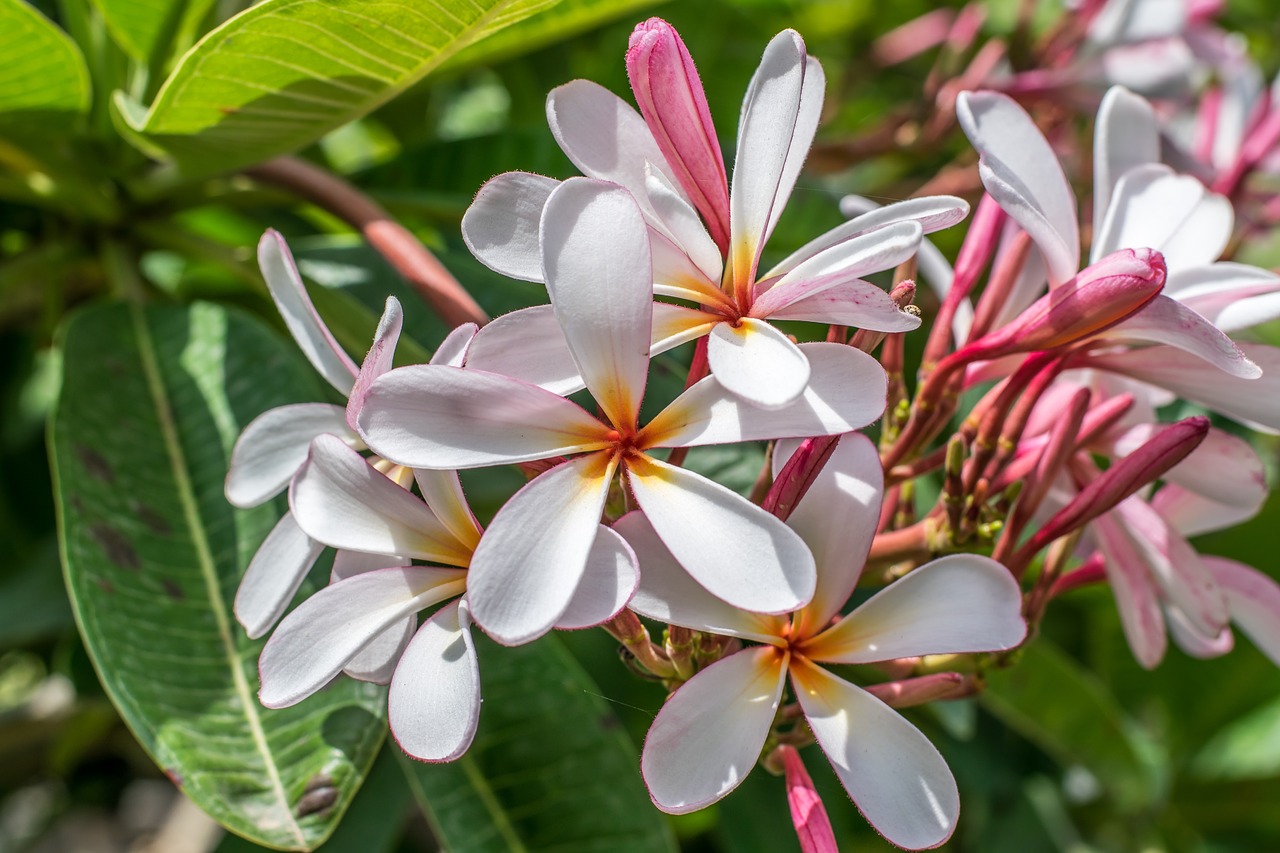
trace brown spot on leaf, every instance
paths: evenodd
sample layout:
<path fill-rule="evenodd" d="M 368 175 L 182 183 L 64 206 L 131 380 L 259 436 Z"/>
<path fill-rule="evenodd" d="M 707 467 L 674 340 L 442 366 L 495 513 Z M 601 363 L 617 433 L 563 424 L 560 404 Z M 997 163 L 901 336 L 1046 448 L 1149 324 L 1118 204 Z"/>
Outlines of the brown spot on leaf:
<path fill-rule="evenodd" d="M 173 580 L 166 578 L 162 580 L 162 585 L 166 594 L 172 599 L 180 601 L 185 599 L 185 594 L 180 586 Z"/>
<path fill-rule="evenodd" d="M 303 795 L 298 802 L 295 809 L 296 816 L 300 818 L 324 812 L 333 807 L 339 797 L 339 791 L 333 779 L 325 774 L 318 774 L 310 779 L 305 787 Z"/>
<path fill-rule="evenodd" d="M 102 577 L 94 577 L 93 582 L 107 594 L 114 594 L 114 587 L 110 580 Z"/>
<path fill-rule="evenodd" d="M 165 768 L 164 773 L 176 787 L 181 788 L 184 782 L 184 778 L 180 772 L 173 768 Z"/>
<path fill-rule="evenodd" d="M 158 512 L 152 508 L 143 504 L 134 502 L 134 510 L 139 520 L 152 532 L 160 536 L 167 536 L 172 532 L 172 528 L 168 521 Z"/>
<path fill-rule="evenodd" d="M 92 477 L 110 484 L 114 482 L 115 478 L 114 471 L 108 461 L 102 455 L 92 448 L 84 444 L 77 444 L 74 451 L 86 473 Z"/>
<path fill-rule="evenodd" d="M 99 545 L 108 559 L 120 568 L 131 570 L 138 570 L 141 566 L 141 561 L 134 547 L 123 534 L 114 528 L 104 523 L 93 524 L 89 529 L 90 535 Z"/>

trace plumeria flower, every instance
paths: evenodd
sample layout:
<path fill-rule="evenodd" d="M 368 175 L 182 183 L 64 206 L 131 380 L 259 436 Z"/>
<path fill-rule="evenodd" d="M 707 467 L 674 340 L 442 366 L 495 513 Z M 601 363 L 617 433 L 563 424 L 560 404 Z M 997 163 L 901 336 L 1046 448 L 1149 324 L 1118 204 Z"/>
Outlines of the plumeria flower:
<path fill-rule="evenodd" d="M 269 290 L 286 325 L 305 356 L 331 386 L 350 401 L 346 407 L 324 403 L 303 403 L 276 407 L 255 418 L 244 430 L 234 446 L 225 486 L 227 501 L 238 507 L 258 506 L 283 491 L 305 459 L 310 442 L 320 434 L 334 435 L 352 448 L 363 449 L 365 445 L 354 429 L 354 417 L 364 390 L 375 377 L 390 369 L 403 319 L 401 307 L 395 297 L 389 297 L 370 352 L 359 369 L 340 347 L 314 308 L 287 244 L 278 232 L 268 229 L 259 242 L 257 258 Z M 234 613 L 251 638 L 263 636 L 281 616 L 324 547 L 305 533 L 287 511 L 258 549 L 242 580 L 234 602 Z M 453 332 L 437 351 L 432 363 L 460 363 L 476 327 L 469 323 Z"/>
<path fill-rule="evenodd" d="M 630 513 L 615 525 L 633 546 L 641 561 L 641 586 L 630 606 L 640 614 L 693 629 L 731 636 L 753 644 L 700 671 L 672 695 L 654 721 L 643 748 L 642 771 L 656 806 L 673 814 L 694 811 L 721 799 L 740 783 L 755 764 L 777 718 L 788 680 L 812 731 L 851 798 L 871 824 L 891 842 L 911 850 L 939 846 L 953 833 L 960 809 L 956 784 L 943 758 L 922 733 L 875 696 L 824 669 L 823 664 L 862 664 L 933 653 L 962 653 L 1012 648 L 1025 638 L 1019 586 L 1004 567 L 985 557 L 970 554 L 944 557 L 915 570 L 833 624 L 856 585 L 874 535 L 882 491 L 880 457 L 865 436 L 843 436 L 828 463 L 787 522 L 812 548 L 818 564 L 818 585 L 812 603 L 789 616 L 752 614 L 726 605 L 693 583 L 641 513 Z M 776 474 L 796 445 L 780 443 L 774 465 Z"/>
<path fill-rule="evenodd" d="M 482 532 L 463 496 L 456 471 L 408 471 L 396 465 L 388 476 L 335 436 L 321 435 L 313 441 L 307 459 L 292 479 L 290 497 L 293 514 L 305 533 L 338 550 L 333 583 L 309 598 L 279 624 L 260 657 L 261 703 L 272 708 L 286 707 L 307 698 L 340 672 L 389 685 L 389 720 L 392 733 L 408 755 L 426 761 L 450 761 L 465 752 L 475 732 L 481 705 L 479 674 L 466 595 L 469 565 Z M 580 585 L 568 607 L 559 615 L 557 627 L 569 629 L 597 625 L 618 613 L 636 587 L 635 556 L 619 535 L 599 525 L 588 556 L 590 582 Z M 416 613 L 447 601 L 418 627 Z M 409 491 L 410 479 L 415 479 L 426 501 Z M 440 565 L 410 565 L 411 558 Z"/>
<path fill-rule="evenodd" d="M 813 559 L 798 536 L 775 518 L 723 486 L 652 456 L 651 450 L 783 437 L 837 434 L 864 426 L 883 412 L 886 384 L 884 370 L 866 354 L 839 344 L 811 344 L 804 351 L 814 370 L 798 402 L 776 411 L 744 406 L 711 376 L 692 386 L 645 426 L 638 421 L 647 376 L 653 308 L 648 234 L 636 201 L 620 186 L 578 177 L 559 186 L 545 204 L 541 231 L 542 257 L 552 305 L 578 369 L 601 412 L 597 417 L 556 393 L 510 377 L 469 368 L 422 366 L 393 370 L 372 384 L 357 422 L 363 436 L 379 455 L 416 468 L 472 468 L 576 455 L 533 479 L 502 507 L 479 544 L 470 568 L 469 595 L 474 619 L 501 643 L 516 644 L 535 638 L 555 624 L 582 582 L 588 553 L 615 474 L 621 469 L 630 492 L 671 550 L 711 593 L 738 605 L 766 612 L 786 612 L 809 600 L 814 586 Z"/>
<path fill-rule="evenodd" d="M 1149 383 L 1239 418 L 1280 428 L 1280 398 L 1264 389 L 1269 367 L 1280 361 L 1280 350 L 1256 345 L 1236 345 L 1223 332 L 1280 316 L 1280 277 L 1262 269 L 1216 261 L 1229 239 L 1233 220 L 1229 201 L 1206 190 L 1200 182 L 1157 163 L 1158 135 L 1149 104 L 1118 87 L 1103 100 L 1095 135 L 1095 233 L 1091 256 L 1095 263 L 1121 249 L 1157 249 L 1163 254 L 1168 273 L 1164 291 L 1134 316 L 1102 332 L 1100 341 L 1168 345 L 1093 350 L 1087 364 Z M 963 92 L 957 104 L 961 125 L 982 156 L 979 169 L 987 190 L 1034 241 L 1042 268 L 1032 264 L 1004 306 L 998 322 L 1008 322 L 1034 300 L 1047 279 L 1051 290 L 1074 278 L 1079 268 L 1079 234 L 1075 198 L 1051 147 L 1023 109 L 1003 94 Z"/>
<path fill-rule="evenodd" d="M 862 215 L 815 239 L 772 268 L 761 270 L 762 251 L 786 204 L 816 131 L 826 84 L 821 67 L 795 32 L 786 30 L 769 42 L 743 103 L 735 164 L 730 185 L 699 77 L 683 42 L 668 23 L 655 18 L 636 27 L 628 54 L 628 69 L 640 113 L 603 87 L 581 79 L 555 89 L 547 100 L 547 117 L 558 144 L 584 175 L 624 185 L 638 201 L 651 238 L 654 293 L 695 303 L 697 308 L 659 302 L 653 310 L 653 353 L 708 335 L 709 369 L 730 392 L 763 407 L 784 406 L 800 397 L 811 367 L 803 351 L 767 320 L 800 320 L 900 333 L 918 327 L 919 318 L 898 308 L 883 290 L 861 279 L 866 275 L 895 266 L 913 255 L 923 234 L 953 225 L 967 214 L 967 204 L 954 196 L 913 199 Z M 475 256 L 496 271 L 522 280 L 543 281 L 538 221 L 557 180 L 519 172 L 500 175 L 482 187 L 463 221 L 464 238 Z M 581 385 L 551 312 L 536 307 L 496 320 L 476 340 L 471 366 L 507 373 L 564 393 Z M 521 354 L 532 349 L 542 356 L 532 364 Z"/>

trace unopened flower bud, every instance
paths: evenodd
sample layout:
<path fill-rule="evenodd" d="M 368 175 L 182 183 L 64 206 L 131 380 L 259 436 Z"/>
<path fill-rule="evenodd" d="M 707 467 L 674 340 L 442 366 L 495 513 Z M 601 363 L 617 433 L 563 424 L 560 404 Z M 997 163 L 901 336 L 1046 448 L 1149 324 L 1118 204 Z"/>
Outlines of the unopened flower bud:
<path fill-rule="evenodd" d="M 1152 249 L 1126 249 L 1110 254 L 1036 301 L 1012 322 L 966 347 L 957 355 L 967 362 L 1019 353 L 1054 349 L 1078 343 L 1128 318 L 1144 307 L 1161 292 L 1167 276 L 1163 255 Z"/>
<path fill-rule="evenodd" d="M 930 702 L 963 698 L 975 694 L 977 686 L 971 677 L 955 672 L 938 672 L 922 676 L 878 684 L 868 685 L 864 688 L 891 707 L 899 709 L 916 706 Z"/>

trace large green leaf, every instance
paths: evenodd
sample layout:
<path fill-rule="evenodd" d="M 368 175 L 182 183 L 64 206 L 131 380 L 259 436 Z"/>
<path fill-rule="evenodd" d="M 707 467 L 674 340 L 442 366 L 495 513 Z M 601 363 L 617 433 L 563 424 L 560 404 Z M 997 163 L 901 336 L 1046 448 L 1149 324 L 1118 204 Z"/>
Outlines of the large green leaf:
<path fill-rule="evenodd" d="M 502 648 L 477 634 L 484 704 L 477 737 L 465 756 L 450 764 L 417 764 L 405 759 L 409 782 L 445 849 L 454 853 L 507 853 L 511 851 L 555 851 L 559 853 L 661 853 L 676 849 L 668 826 L 651 804 L 640 779 L 638 755 L 611 708 L 600 697 L 596 686 L 555 636 L 518 648 Z"/>
<path fill-rule="evenodd" d="M 64 382 L 50 430 L 65 575 L 77 622 L 103 685 L 143 747 L 188 796 L 230 829 L 263 844 L 286 849 L 312 849 L 329 835 L 370 767 L 384 732 L 385 689 L 345 679 L 294 708 L 271 712 L 258 705 L 256 662 L 262 643 L 249 641 L 231 617 L 230 604 L 243 569 L 279 513 L 269 505 L 247 512 L 228 506 L 222 488 L 230 449 L 241 428 L 265 408 L 319 397 L 311 370 L 280 339 L 251 318 L 204 302 L 187 307 L 100 306 L 75 315 L 64 330 Z"/>
<path fill-rule="evenodd" d="M 187 39 L 197 22 L 205 16 L 213 5 L 213 0 L 93 0 L 116 42 L 136 60 L 146 64 L 156 55 L 172 48 L 171 42 L 185 34 Z"/>
<path fill-rule="evenodd" d="M 1103 684 L 1042 636 L 1027 647 L 1013 667 L 988 673 L 988 687 L 981 695 L 981 703 L 1005 723 L 1044 750 L 1065 767 L 1079 766 L 1088 771 L 1111 796 L 1116 810 L 1129 813 L 1150 805 L 1158 797 L 1161 780 L 1156 760 L 1156 748 L 1141 733 L 1106 690 Z"/>
<path fill-rule="evenodd" d="M 403 0 L 264 0 L 214 30 L 183 57 L 147 111 L 117 92 L 116 104 L 121 117 L 150 145 L 170 153 L 186 171 L 228 170 L 299 149 L 346 122 L 362 116 L 421 79 L 462 48 L 532 14 L 555 5 L 559 0 L 429 0 L 420 4 Z"/>
<path fill-rule="evenodd" d="M 0 0 L 0 122 L 5 126 L 21 126 L 25 129 L 45 125 L 65 125 L 87 109 L 90 95 L 89 77 L 83 56 L 74 42 L 64 33 L 23 0 Z"/>

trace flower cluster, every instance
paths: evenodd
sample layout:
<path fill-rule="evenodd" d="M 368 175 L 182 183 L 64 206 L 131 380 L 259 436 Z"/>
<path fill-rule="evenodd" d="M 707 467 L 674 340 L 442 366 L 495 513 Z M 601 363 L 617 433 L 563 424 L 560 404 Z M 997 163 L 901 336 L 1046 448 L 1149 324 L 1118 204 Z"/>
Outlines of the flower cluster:
<path fill-rule="evenodd" d="M 915 850 L 943 844 L 959 820 L 958 789 L 939 751 L 895 709 L 979 690 L 975 669 L 1006 663 L 1055 597 L 1086 582 L 1109 581 L 1136 658 L 1148 668 L 1161 661 L 1167 631 L 1192 655 L 1225 653 L 1234 623 L 1280 663 L 1280 588 L 1253 568 L 1197 553 L 1185 538 L 1253 515 L 1267 495 L 1260 461 L 1247 442 L 1196 417 L 1162 425 L 1159 408 L 1177 396 L 1242 422 L 1280 430 L 1280 350 L 1235 342 L 1227 335 L 1280 315 L 1280 277 L 1220 258 L 1234 228 L 1229 198 L 1161 161 L 1157 110 L 1118 86 L 1103 97 L 1095 128 L 1092 249 L 1082 269 L 1077 200 L 1051 144 L 1016 100 L 991 90 L 959 93 L 955 114 L 978 154 L 983 195 L 952 270 L 924 237 L 962 222 L 970 205 L 951 195 L 915 198 L 862 212 L 769 267 L 761 261 L 820 123 L 824 70 L 792 30 L 770 41 L 743 103 L 731 180 L 691 56 L 671 26 L 654 18 L 635 29 L 626 62 L 637 107 L 581 79 L 555 89 L 546 100 L 551 133 L 583 176 L 560 181 L 526 173 L 505 173 L 482 186 L 461 227 L 475 257 L 503 275 L 544 284 L 550 303 L 453 331 L 428 364 L 391 369 L 403 317 L 392 298 L 362 366 L 342 352 L 313 309 L 282 237 L 269 231 L 258 248 L 263 273 L 288 327 L 309 359 L 348 404 L 305 404 L 268 411 L 244 430 L 227 481 L 228 500 L 249 507 L 289 487 L 290 510 L 263 544 L 236 596 L 236 615 L 252 637 L 274 630 L 261 656 L 261 702 L 272 708 L 300 702 L 339 674 L 389 684 L 390 729 L 409 756 L 447 762 L 467 750 L 479 721 L 481 687 L 472 626 L 507 646 L 527 643 L 553 630 L 603 626 L 622 642 L 633 665 L 670 689 L 645 743 L 640 767 L 656 806 L 673 814 L 699 809 L 729 794 L 758 761 L 785 773 L 806 850 L 835 849 L 796 748 L 816 741 L 861 813 L 892 843 Z M 769 441 L 770 461 L 751 500 L 681 464 L 688 448 Z M 483 527 L 467 505 L 458 470 L 517 465 L 529 479 Z M 916 254 L 941 296 L 914 395 L 905 389 L 903 338 L 922 323 L 913 303 Z M 693 356 L 684 393 L 643 407 L 654 357 L 692 341 Z M 280 620 L 323 547 L 338 548 L 331 583 Z M 942 497 L 921 516 L 906 486 L 922 476 L 939 480 Z M 923 667 L 924 655 L 971 656 L 968 675 Z M 886 679 L 857 685 L 828 666 L 870 664 Z M 817 323 L 818 342 L 796 342 L 776 321 Z M 1099 56 L 1116 29 L 1101 12 L 1088 32 Z M 865 279 L 897 268 L 891 291 Z M 858 585 L 884 587 L 851 608 Z M 662 644 L 639 617 L 665 625 Z M 878 445 L 858 432 L 878 422 Z"/>

